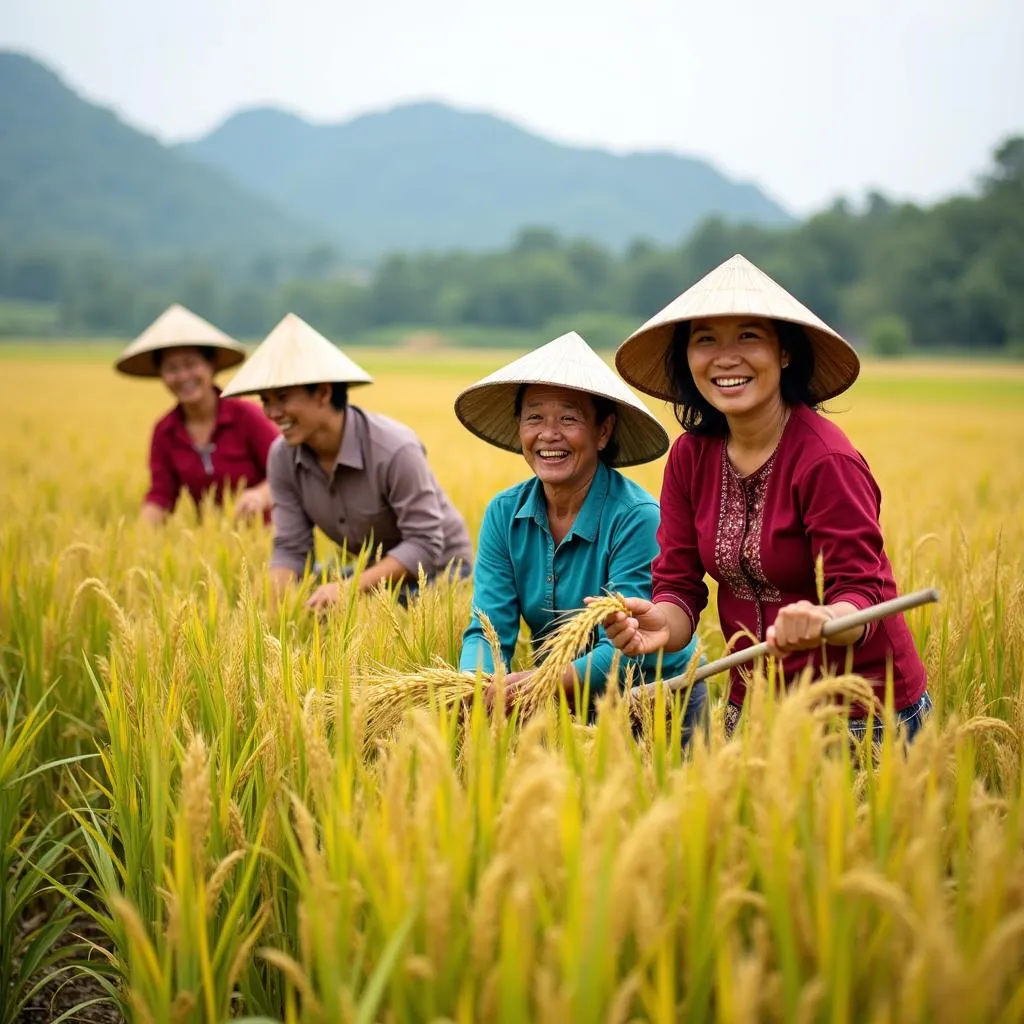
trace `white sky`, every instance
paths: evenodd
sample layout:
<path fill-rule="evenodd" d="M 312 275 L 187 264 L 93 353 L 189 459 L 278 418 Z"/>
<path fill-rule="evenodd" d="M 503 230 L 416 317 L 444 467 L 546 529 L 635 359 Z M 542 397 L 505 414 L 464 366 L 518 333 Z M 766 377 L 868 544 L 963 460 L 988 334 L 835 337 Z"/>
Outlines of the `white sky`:
<path fill-rule="evenodd" d="M 169 141 L 202 135 L 241 107 L 276 105 L 318 121 L 335 121 L 405 101 L 430 98 L 499 114 L 553 139 L 614 149 L 664 149 L 707 158 L 730 175 L 755 182 L 798 214 L 819 208 L 841 193 L 857 199 L 869 188 L 926 202 L 971 187 L 996 144 L 1010 133 L 1024 133 L 1024 1 L 1011 0 L 861 0 L 857 3 L 816 0 L 413 0 L 129 0 L 0 0 L 0 47 L 24 50 L 50 64 L 88 99 L 116 107 L 128 121 Z"/>

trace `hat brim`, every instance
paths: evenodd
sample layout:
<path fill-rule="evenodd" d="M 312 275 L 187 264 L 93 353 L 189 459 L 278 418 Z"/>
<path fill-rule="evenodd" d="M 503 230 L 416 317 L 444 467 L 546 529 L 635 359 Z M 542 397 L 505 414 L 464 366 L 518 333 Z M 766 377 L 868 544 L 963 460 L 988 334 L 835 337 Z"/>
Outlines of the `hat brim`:
<path fill-rule="evenodd" d="M 619 449 L 611 465 L 620 468 L 648 463 L 664 455 L 670 445 L 667 432 L 649 411 L 643 411 L 602 392 L 568 385 L 560 382 L 546 382 L 531 378 L 525 379 L 478 383 L 461 392 L 455 402 L 455 412 L 460 422 L 475 436 L 501 449 L 521 455 L 522 449 L 519 438 L 519 426 L 515 416 L 515 399 L 520 386 L 547 383 L 614 402 L 616 409 L 616 424 L 613 436 Z"/>
<path fill-rule="evenodd" d="M 241 346 L 234 348 L 208 341 L 194 343 L 183 341 L 138 352 L 119 359 L 115 364 L 115 369 L 122 374 L 135 377 L 155 378 L 160 376 L 160 370 L 154 358 L 155 352 L 164 352 L 177 348 L 206 348 L 215 350 L 214 373 L 237 366 L 245 361 L 245 351 Z"/>
<path fill-rule="evenodd" d="M 230 381 L 226 386 L 223 393 L 227 397 L 236 397 L 256 395 L 261 393 L 279 390 L 292 387 L 302 387 L 313 386 L 324 383 L 329 384 L 345 384 L 349 389 L 374 383 L 373 378 L 355 380 L 325 379 L 321 377 L 310 379 L 303 375 L 296 377 L 279 378 L 271 383 L 262 383 L 249 385 L 236 389 Z"/>
<path fill-rule="evenodd" d="M 669 402 L 676 401 L 666 364 L 667 356 L 673 344 L 676 326 L 690 318 L 679 318 L 641 327 L 618 347 L 614 361 L 620 375 L 640 391 Z M 823 402 L 844 392 L 856 381 L 860 371 L 860 361 L 855 350 L 840 336 L 794 319 L 774 317 L 794 324 L 802 328 L 810 343 L 814 356 L 814 367 L 809 386 L 815 402 Z M 745 311 L 739 310 L 725 315 L 746 315 Z M 761 312 L 750 311 L 750 315 L 764 316 Z M 714 319 L 713 315 L 700 318 Z"/>

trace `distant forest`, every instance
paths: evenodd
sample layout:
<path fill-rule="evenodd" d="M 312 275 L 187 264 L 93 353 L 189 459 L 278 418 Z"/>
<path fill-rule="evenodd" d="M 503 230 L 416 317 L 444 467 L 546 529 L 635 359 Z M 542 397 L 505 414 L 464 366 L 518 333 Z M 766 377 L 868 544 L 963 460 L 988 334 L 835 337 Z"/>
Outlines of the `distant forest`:
<path fill-rule="evenodd" d="M 707 220 L 678 247 L 660 247 L 639 239 L 619 255 L 585 239 L 566 239 L 543 227 L 525 227 L 506 250 L 487 253 L 444 252 L 390 255 L 368 271 L 347 270 L 338 253 L 324 244 L 287 258 L 265 251 L 230 266 L 200 257 L 143 257 L 128 262 L 103 250 L 37 247 L 20 250 L 16 236 L 0 240 L 0 333 L 12 336 L 133 336 L 173 301 L 180 301 L 238 338 L 259 339 L 286 311 L 294 311 L 341 345 L 356 338 L 386 337 L 395 326 L 436 330 L 463 343 L 489 343 L 500 328 L 541 337 L 576 327 L 595 345 L 609 347 L 722 260 L 740 251 L 787 287 L 816 312 L 856 342 L 890 354 L 910 349 L 951 349 L 1024 355 L 1024 136 L 1000 144 L 977 191 L 927 208 L 870 195 L 860 210 L 843 201 L 793 227 L 767 228 Z"/>

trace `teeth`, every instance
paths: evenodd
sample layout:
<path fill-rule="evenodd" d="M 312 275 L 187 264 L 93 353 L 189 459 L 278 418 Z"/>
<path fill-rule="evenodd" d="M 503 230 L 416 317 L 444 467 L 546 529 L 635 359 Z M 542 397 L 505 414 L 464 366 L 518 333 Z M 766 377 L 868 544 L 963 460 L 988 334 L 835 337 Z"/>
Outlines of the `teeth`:
<path fill-rule="evenodd" d="M 539 450 L 538 455 L 543 458 L 549 458 L 564 457 L 568 455 L 568 452 L 563 450 Z"/>
<path fill-rule="evenodd" d="M 282 421 L 278 424 L 281 430 L 287 430 L 294 426 L 294 422 L 290 420 Z"/>
<path fill-rule="evenodd" d="M 714 378 L 713 383 L 720 387 L 733 387 L 740 386 L 748 382 L 750 378 L 742 377 L 730 377 L 728 378 Z"/>

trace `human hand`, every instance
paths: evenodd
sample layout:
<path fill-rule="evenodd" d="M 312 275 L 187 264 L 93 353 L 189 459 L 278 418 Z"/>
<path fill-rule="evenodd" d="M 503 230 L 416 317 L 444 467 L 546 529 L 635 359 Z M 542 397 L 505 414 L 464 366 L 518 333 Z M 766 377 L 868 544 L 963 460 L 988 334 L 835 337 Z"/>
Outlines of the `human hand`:
<path fill-rule="evenodd" d="M 669 622 L 663 610 L 655 604 L 642 598 L 625 598 L 628 614 L 619 611 L 613 613 L 601 623 L 608 638 L 617 649 L 630 656 L 636 656 L 652 653 L 664 648 L 670 638 Z M 588 605 L 595 599 L 587 596 L 583 602 Z"/>
<path fill-rule="evenodd" d="M 325 610 L 337 603 L 340 596 L 340 584 L 335 582 L 321 584 L 306 602 L 306 608 L 317 610 Z"/>
<path fill-rule="evenodd" d="M 532 674 L 532 671 L 522 671 L 506 674 L 501 685 L 504 697 L 504 709 L 506 713 L 510 713 L 516 701 L 521 694 L 527 681 Z M 490 714 L 494 713 L 496 702 L 498 698 L 499 685 L 493 678 L 484 688 L 483 695 L 485 706 Z"/>
<path fill-rule="evenodd" d="M 234 507 L 234 516 L 236 520 L 250 521 L 259 517 L 270 507 L 270 498 L 265 488 L 258 487 L 244 490 L 239 495 Z"/>
<path fill-rule="evenodd" d="M 777 657 L 796 651 L 814 649 L 823 642 L 823 626 L 834 617 L 830 607 L 813 604 L 805 599 L 780 608 L 774 623 L 767 628 L 765 638 L 771 655 Z"/>

